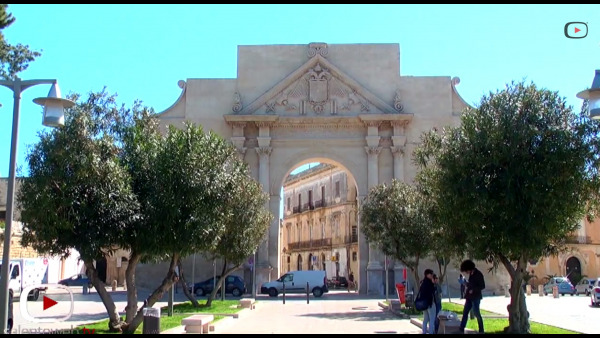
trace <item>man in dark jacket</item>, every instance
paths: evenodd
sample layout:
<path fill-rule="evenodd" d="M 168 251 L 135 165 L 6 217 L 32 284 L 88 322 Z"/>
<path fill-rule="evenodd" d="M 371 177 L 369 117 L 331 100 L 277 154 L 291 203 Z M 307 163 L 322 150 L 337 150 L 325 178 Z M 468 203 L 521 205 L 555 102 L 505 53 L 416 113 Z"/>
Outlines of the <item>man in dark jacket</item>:
<path fill-rule="evenodd" d="M 428 306 L 426 310 L 424 310 L 424 318 L 422 324 L 422 330 L 423 334 L 435 334 L 435 318 L 436 314 L 435 295 L 435 287 L 433 281 L 433 270 L 427 268 L 424 273 L 424 278 L 421 283 L 419 291 L 419 298 L 425 300 Z"/>
<path fill-rule="evenodd" d="M 469 312 L 472 310 L 473 315 L 477 318 L 479 332 L 484 334 L 483 322 L 480 311 L 480 302 L 482 298 L 482 290 L 485 289 L 485 283 L 483 274 L 476 268 L 474 262 L 470 260 L 466 260 L 461 263 L 460 269 L 467 277 L 467 281 L 465 293 L 465 303 L 460 328 L 461 332 L 464 332 L 468 319 Z"/>

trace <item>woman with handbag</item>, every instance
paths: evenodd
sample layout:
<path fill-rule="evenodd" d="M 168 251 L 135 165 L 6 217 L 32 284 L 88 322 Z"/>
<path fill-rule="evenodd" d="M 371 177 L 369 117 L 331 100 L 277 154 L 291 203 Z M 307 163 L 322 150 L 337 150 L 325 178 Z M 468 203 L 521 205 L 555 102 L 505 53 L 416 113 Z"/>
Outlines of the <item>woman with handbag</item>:
<path fill-rule="evenodd" d="M 430 334 L 435 334 L 435 327 L 436 305 L 434 301 L 434 295 L 436 290 L 433 281 L 433 270 L 427 268 L 424 273 L 425 277 L 422 281 L 420 286 L 418 295 L 415 304 L 418 310 L 424 311 L 424 317 L 422 326 L 423 334 L 429 333 Z"/>

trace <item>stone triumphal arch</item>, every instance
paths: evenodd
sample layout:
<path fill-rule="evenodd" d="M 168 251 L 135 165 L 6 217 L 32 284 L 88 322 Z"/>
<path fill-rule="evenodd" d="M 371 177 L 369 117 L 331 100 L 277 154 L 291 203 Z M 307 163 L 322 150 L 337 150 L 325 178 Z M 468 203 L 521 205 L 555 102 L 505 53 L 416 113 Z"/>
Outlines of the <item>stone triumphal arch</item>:
<path fill-rule="evenodd" d="M 411 155 L 421 133 L 434 127 L 458 124 L 458 113 L 467 106 L 456 91 L 457 78 L 400 76 L 400 52 L 398 44 L 339 44 L 311 43 L 307 45 L 279 45 L 239 46 L 237 79 L 190 79 L 178 82 L 183 91 L 178 100 L 160 115 L 163 124 L 179 124 L 185 120 L 203 125 L 230 140 L 250 167 L 254 176 L 270 195 L 269 208 L 276 216 L 257 254 L 257 284 L 279 276 L 280 258 L 279 230 L 280 192 L 285 177 L 297 165 L 311 160 L 336 163 L 344 167 L 355 180 L 360 201 L 366 196 L 369 188 L 395 178 L 410 183 L 416 175 L 411 160 Z M 369 246 L 360 230 L 359 220 L 360 279 L 359 284 L 361 293 L 382 293 L 384 257 L 377 248 Z M 404 268 L 397 262 L 393 268 L 397 270 Z"/>

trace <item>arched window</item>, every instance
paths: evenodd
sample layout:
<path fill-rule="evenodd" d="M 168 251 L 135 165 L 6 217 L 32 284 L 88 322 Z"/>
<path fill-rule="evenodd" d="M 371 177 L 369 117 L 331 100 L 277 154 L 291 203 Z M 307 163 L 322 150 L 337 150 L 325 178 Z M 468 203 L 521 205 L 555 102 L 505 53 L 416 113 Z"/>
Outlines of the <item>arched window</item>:
<path fill-rule="evenodd" d="M 297 265 L 297 269 L 298 271 L 302 271 L 302 267 L 303 261 L 302 262 L 302 257 L 299 253 L 298 258 Z"/>
<path fill-rule="evenodd" d="M 324 253 L 321 256 L 322 270 L 325 271 L 326 271 L 326 257 Z"/>
<path fill-rule="evenodd" d="M 287 258 L 287 271 L 288 273 L 291 269 L 291 258 L 289 255 Z"/>
<path fill-rule="evenodd" d="M 313 266 L 312 261 L 313 261 L 313 257 L 312 252 L 310 255 L 309 253 L 308 260 L 308 270 L 313 270 Z"/>

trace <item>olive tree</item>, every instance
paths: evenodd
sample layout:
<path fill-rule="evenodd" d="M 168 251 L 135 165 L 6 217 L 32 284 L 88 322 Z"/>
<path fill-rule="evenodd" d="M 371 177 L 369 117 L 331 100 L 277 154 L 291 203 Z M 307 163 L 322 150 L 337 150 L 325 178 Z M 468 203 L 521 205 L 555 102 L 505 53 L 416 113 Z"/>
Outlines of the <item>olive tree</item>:
<path fill-rule="evenodd" d="M 126 170 L 121 166 L 112 126 L 116 114 L 122 114 L 125 108 L 116 106 L 115 97 L 103 92 L 91 93 L 86 100 L 80 100 L 78 95 L 71 97 L 78 103 L 66 112 L 65 127 L 40 133 L 40 140 L 29 151 L 27 157 L 29 176 L 23 180 L 18 195 L 23 225 L 22 246 L 31 246 L 40 253 L 67 257 L 73 248 L 77 250 L 87 269 L 87 273 L 107 310 L 109 317 L 109 330 L 119 330 L 122 323 L 114 303 L 103 282 L 99 279 L 93 263 L 117 248 L 129 248 L 124 236 L 128 228 L 139 219 L 139 205 L 130 185 L 130 178 Z"/>
<path fill-rule="evenodd" d="M 133 249 L 145 260 L 160 260 L 170 262 L 165 276 L 161 283 L 144 302 L 144 306 L 152 306 L 177 282 L 176 267 L 181 258 L 196 252 L 213 250 L 226 233 L 227 225 L 234 215 L 235 207 L 239 207 L 239 185 L 246 184 L 248 175 L 247 168 L 231 144 L 211 131 L 205 133 L 201 127 L 185 122 L 182 129 L 169 125 L 160 142 L 141 143 L 150 151 L 136 153 L 142 158 L 131 162 L 148 165 L 144 172 L 138 170 L 133 176 L 138 175 L 135 191 L 140 202 L 141 210 L 144 216 L 145 234 L 137 236 Z M 143 320 L 143 311 L 140 307 L 124 333 L 133 333 Z"/>
<path fill-rule="evenodd" d="M 598 182 L 598 124 L 583 113 L 574 114 L 557 92 L 539 88 L 533 84 L 519 82 L 507 85 L 505 89 L 484 96 L 478 106 L 463 112 L 460 125 L 426 133 L 422 137 L 422 143 L 415 153 L 415 160 L 421 169 L 426 171 L 426 182 L 440 214 L 449 228 L 446 239 L 451 246 L 463 248 L 469 256 L 503 266 L 511 276 L 508 332 L 516 333 L 529 333 L 528 313 L 522 287 L 528 260 L 557 253 L 565 248 L 565 239 L 578 228 L 581 218 L 597 204 Z"/>
<path fill-rule="evenodd" d="M 383 253 L 400 261 L 412 271 L 416 282 L 420 281 L 419 274 L 419 261 L 431 253 L 432 236 L 433 232 L 431 215 L 428 204 L 416 187 L 395 179 L 389 184 L 381 184 L 372 188 L 360 210 L 362 225 L 362 230 L 369 242 L 380 246 Z"/>
<path fill-rule="evenodd" d="M 225 224 L 225 231 L 223 235 L 212 249 L 208 253 L 214 257 L 223 259 L 223 266 L 221 274 L 216 286 L 211 293 L 205 305 L 210 306 L 219 288 L 222 286 L 224 291 L 226 277 L 234 271 L 240 268 L 247 258 L 253 254 L 264 238 L 266 233 L 273 218 L 273 214 L 265 207 L 269 198 L 268 194 L 262 191 L 260 184 L 249 175 L 242 178 L 239 185 L 235 187 L 234 199 L 230 205 L 231 209 L 230 215 Z"/>

